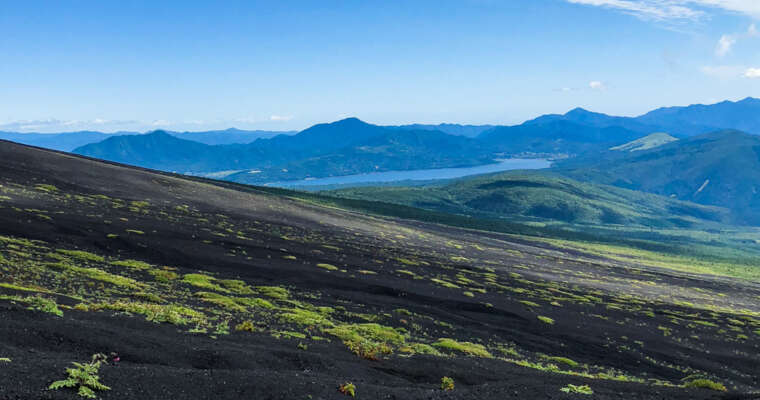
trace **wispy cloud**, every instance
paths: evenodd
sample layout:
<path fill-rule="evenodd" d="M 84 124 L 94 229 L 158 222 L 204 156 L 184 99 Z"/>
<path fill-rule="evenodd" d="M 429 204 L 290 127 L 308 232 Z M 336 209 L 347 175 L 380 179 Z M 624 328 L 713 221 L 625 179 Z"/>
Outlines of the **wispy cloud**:
<path fill-rule="evenodd" d="M 756 37 L 760 35 L 757 29 L 755 24 L 753 22 L 748 28 L 745 32 L 737 34 L 723 34 L 717 43 L 715 53 L 717 57 L 724 57 L 732 51 L 734 45 L 740 40 Z"/>
<path fill-rule="evenodd" d="M 602 90 L 606 89 L 606 85 L 603 82 L 599 81 L 590 81 L 588 85 L 590 89 L 595 90 Z"/>
<path fill-rule="evenodd" d="M 743 77 L 751 79 L 755 79 L 760 78 L 760 68 L 749 68 L 744 72 Z"/>
<path fill-rule="evenodd" d="M 704 74 L 711 77 L 722 79 L 739 79 L 743 78 L 750 79 L 756 79 L 760 78 L 760 68 L 737 65 L 720 65 L 716 66 L 704 66 L 699 69 Z"/>
<path fill-rule="evenodd" d="M 293 119 L 293 116 L 287 116 L 275 115 L 271 115 L 269 119 L 270 121 L 277 122 L 284 122 L 289 121 Z"/>
<path fill-rule="evenodd" d="M 602 7 L 618 10 L 638 17 L 647 20 L 674 21 L 690 21 L 698 20 L 708 15 L 712 11 L 722 11 L 743 14 L 755 18 L 760 18 L 760 1 L 756 0 L 565 0 L 571 3 Z"/>
<path fill-rule="evenodd" d="M 731 79 L 741 77 L 744 72 L 747 68 L 742 66 L 724 65 L 720 65 L 716 66 L 704 66 L 699 69 L 704 74 L 711 77 L 722 79 Z"/>
<path fill-rule="evenodd" d="M 716 56 L 720 57 L 724 57 L 731 51 L 733 46 L 737 40 L 734 36 L 728 35 L 722 35 L 717 44 L 715 52 Z"/>

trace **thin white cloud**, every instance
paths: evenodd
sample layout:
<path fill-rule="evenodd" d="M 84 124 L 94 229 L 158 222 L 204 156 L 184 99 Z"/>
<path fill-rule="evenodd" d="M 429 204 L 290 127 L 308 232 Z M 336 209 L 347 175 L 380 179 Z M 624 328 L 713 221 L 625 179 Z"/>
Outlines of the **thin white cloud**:
<path fill-rule="evenodd" d="M 602 90 L 606 89 L 606 85 L 603 82 L 599 81 L 590 81 L 588 85 L 590 89 L 595 90 Z"/>
<path fill-rule="evenodd" d="M 750 25 L 747 31 L 747 36 L 750 37 L 757 37 L 760 33 L 757 29 L 756 25 L 754 23 Z"/>
<path fill-rule="evenodd" d="M 741 77 L 744 72 L 746 71 L 746 67 L 741 66 L 725 65 L 720 65 L 716 66 L 704 66 L 700 68 L 701 72 L 706 75 L 714 78 L 725 79 L 732 79 Z"/>
<path fill-rule="evenodd" d="M 745 32 L 738 34 L 726 34 L 722 35 L 718 42 L 716 46 L 715 53 L 717 57 L 723 57 L 730 53 L 737 42 L 744 39 L 758 37 L 760 34 L 757 29 L 755 24 L 753 22 L 748 28 Z"/>
<path fill-rule="evenodd" d="M 755 79 L 760 78 L 760 68 L 749 68 L 744 72 L 743 77 L 751 79 Z"/>
<path fill-rule="evenodd" d="M 566 0 L 571 3 L 602 7 L 614 9 L 648 20 L 695 20 L 700 18 L 705 12 L 684 6 L 682 1 L 654 0 Z"/>
<path fill-rule="evenodd" d="M 739 79 L 743 78 L 750 79 L 756 79 L 760 78 L 760 68 L 737 65 L 720 65 L 716 66 L 704 66 L 699 69 L 704 74 L 711 77 L 721 79 Z"/>
<path fill-rule="evenodd" d="M 743 14 L 756 18 L 760 18 L 760 1 L 754 0 L 565 0 L 571 3 L 602 7 L 618 10 L 646 20 L 677 21 L 699 20 L 714 10 Z"/>
<path fill-rule="evenodd" d="M 285 116 L 275 115 L 271 115 L 269 119 L 271 120 L 269 121 L 280 122 L 284 122 L 289 121 L 294 118 L 292 117 L 294 116 Z"/>
<path fill-rule="evenodd" d="M 722 35 L 717 44 L 715 51 L 716 56 L 723 57 L 730 53 L 734 44 L 735 44 L 737 40 L 734 36 L 730 35 Z"/>

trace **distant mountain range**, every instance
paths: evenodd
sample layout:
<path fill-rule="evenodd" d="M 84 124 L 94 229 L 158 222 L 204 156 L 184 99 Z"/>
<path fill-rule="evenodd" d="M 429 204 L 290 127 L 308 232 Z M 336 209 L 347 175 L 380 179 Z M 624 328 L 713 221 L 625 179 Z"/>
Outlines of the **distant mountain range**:
<path fill-rule="evenodd" d="M 544 115 L 524 124 L 544 124 L 551 121 L 568 121 L 584 125 L 602 128 L 609 127 L 619 127 L 641 133 L 665 132 L 678 137 L 692 136 L 724 129 L 734 129 L 753 134 L 760 134 L 760 99 L 749 97 L 736 102 L 726 101 L 709 105 L 700 104 L 681 107 L 673 107 L 659 108 L 637 117 L 617 117 L 585 110 L 581 108 L 577 108 L 563 115 L 554 114 Z"/>
<path fill-rule="evenodd" d="M 477 140 L 436 131 L 387 128 L 365 123 L 353 117 L 332 123 L 316 125 L 295 135 L 280 135 L 267 139 L 259 139 L 249 144 L 223 145 L 208 145 L 178 138 L 161 131 L 140 135 L 111 137 L 101 142 L 83 146 L 73 150 L 77 154 L 156 169 L 195 174 L 205 174 L 226 171 L 225 179 L 246 183 L 259 183 L 272 181 L 353 174 L 363 172 L 480 165 L 491 161 L 489 154 Z"/>
<path fill-rule="evenodd" d="M 567 120 L 548 120 L 544 122 L 533 122 L 515 126 L 493 128 L 480 134 L 477 138 L 481 143 L 496 152 L 501 152 L 511 155 L 517 154 L 560 155 L 573 155 L 595 150 L 604 149 L 640 138 L 644 134 L 616 126 L 602 127 L 585 125 Z"/>
<path fill-rule="evenodd" d="M 80 131 L 76 132 L 54 133 L 32 133 L 0 132 L 0 139 L 7 140 L 19 143 L 62 151 L 70 152 L 79 147 L 93 143 L 97 143 L 115 136 L 140 135 L 140 132 L 126 132 L 106 133 L 94 131 Z M 169 135 L 210 145 L 229 144 L 243 144 L 252 142 L 260 138 L 270 138 L 280 134 L 291 135 L 297 133 L 293 131 L 265 131 L 259 130 L 249 131 L 230 128 L 232 129 L 192 132 L 180 132 L 166 131 Z"/>

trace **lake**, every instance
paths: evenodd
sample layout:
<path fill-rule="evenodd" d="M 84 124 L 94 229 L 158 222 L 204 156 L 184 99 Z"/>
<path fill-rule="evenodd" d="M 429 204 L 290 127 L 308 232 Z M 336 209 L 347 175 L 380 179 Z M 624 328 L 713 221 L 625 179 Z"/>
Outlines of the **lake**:
<path fill-rule="evenodd" d="M 265 185 L 286 188 L 301 188 L 306 189 L 310 186 L 349 185 L 355 184 L 382 183 L 405 181 L 423 181 L 458 178 L 473 175 L 492 173 L 511 170 L 531 170 L 549 168 L 553 162 L 546 159 L 504 159 L 497 163 L 471 167 L 411 170 L 405 171 L 393 171 L 369 173 L 323 178 L 312 178 L 301 180 L 270 182 Z"/>

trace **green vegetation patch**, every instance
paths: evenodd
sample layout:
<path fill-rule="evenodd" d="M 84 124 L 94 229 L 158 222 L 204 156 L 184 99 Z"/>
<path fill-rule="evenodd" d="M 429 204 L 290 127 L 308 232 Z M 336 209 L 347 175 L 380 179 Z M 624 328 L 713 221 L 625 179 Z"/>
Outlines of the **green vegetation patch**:
<path fill-rule="evenodd" d="M 222 307 L 231 311 L 240 312 L 247 312 L 247 307 L 239 303 L 236 298 L 223 295 L 217 293 L 209 292 L 196 292 L 195 296 L 206 302 L 212 303 Z"/>
<path fill-rule="evenodd" d="M 548 360 L 553 361 L 560 364 L 563 364 L 571 368 L 575 368 L 579 366 L 579 363 L 571 359 L 564 357 L 553 356 L 551 357 L 544 357 Z"/>
<path fill-rule="evenodd" d="M 288 309 L 288 311 L 280 315 L 279 319 L 282 321 L 308 327 L 329 328 L 334 326 L 334 323 L 326 316 L 322 313 L 298 308 Z"/>
<path fill-rule="evenodd" d="M 57 252 L 79 260 L 86 261 L 102 263 L 105 262 L 105 258 L 101 256 L 91 253 L 84 251 L 79 250 L 75 250 L 57 249 Z"/>
<path fill-rule="evenodd" d="M 708 389 L 716 391 L 720 391 L 724 392 L 728 390 L 723 384 L 706 379 L 697 379 L 686 383 L 684 385 L 685 388 L 699 388 Z"/>
<path fill-rule="evenodd" d="M 219 285 L 220 285 L 233 293 L 241 295 L 249 295 L 255 293 L 251 287 L 247 285 L 244 281 L 240 280 L 218 280 Z"/>
<path fill-rule="evenodd" d="M 144 287 L 144 284 L 138 282 L 131 278 L 109 273 L 100 269 L 80 267 L 69 264 L 65 262 L 61 262 L 57 263 L 51 263 L 45 264 L 49 267 L 60 269 L 74 273 L 90 279 L 106 282 L 116 286 L 134 289 L 140 289 Z"/>
<path fill-rule="evenodd" d="M 0 295 L 0 300 L 4 300 L 26 304 L 30 310 L 45 312 L 61 317 L 63 316 L 63 312 L 59 309 L 57 304 L 54 300 L 36 295 L 38 296 L 29 296 L 25 297 L 17 296 Z"/>
<path fill-rule="evenodd" d="M 403 345 L 406 340 L 406 335 L 396 329 L 374 323 L 368 323 L 364 324 L 350 324 L 340 325 L 334 328 L 326 330 L 325 332 L 341 339 L 348 348 L 360 357 L 368 359 L 378 359 L 381 354 L 388 354 L 392 353 L 394 348 Z"/>
<path fill-rule="evenodd" d="M 288 290 L 284 288 L 280 287 L 272 286 L 257 286 L 255 288 L 258 293 L 264 296 L 278 300 L 287 300 L 290 294 Z"/>
<path fill-rule="evenodd" d="M 593 395 L 593 390 L 587 385 L 578 385 L 568 384 L 567 386 L 560 389 L 561 392 L 567 393 L 587 395 Z"/>
<path fill-rule="evenodd" d="M 118 301 L 109 303 L 99 303 L 90 305 L 89 309 L 93 311 L 106 310 L 110 310 L 130 313 L 144 315 L 148 321 L 159 323 L 164 322 L 177 325 L 185 325 L 191 322 L 205 322 L 206 319 L 204 314 L 187 307 L 173 304 L 163 305 L 138 302 Z"/>
<path fill-rule="evenodd" d="M 203 274 L 193 273 L 184 275 L 182 281 L 196 287 L 226 293 L 231 291 L 213 282 L 217 280 L 213 277 Z"/>
<path fill-rule="evenodd" d="M 441 349 L 449 350 L 464 353 L 468 355 L 488 358 L 492 358 L 491 353 L 483 345 L 469 342 L 459 342 L 453 339 L 447 338 L 441 338 L 431 346 Z"/>
<path fill-rule="evenodd" d="M 110 262 L 111 265 L 124 267 L 129 268 L 135 270 L 149 270 L 154 267 L 150 264 L 142 261 L 127 259 L 129 260 L 122 260 L 114 261 Z"/>
<path fill-rule="evenodd" d="M 420 354 L 438 356 L 442 356 L 442 354 L 435 348 L 428 344 L 420 343 L 410 343 L 403 346 L 399 347 L 399 351 L 410 354 Z"/>

